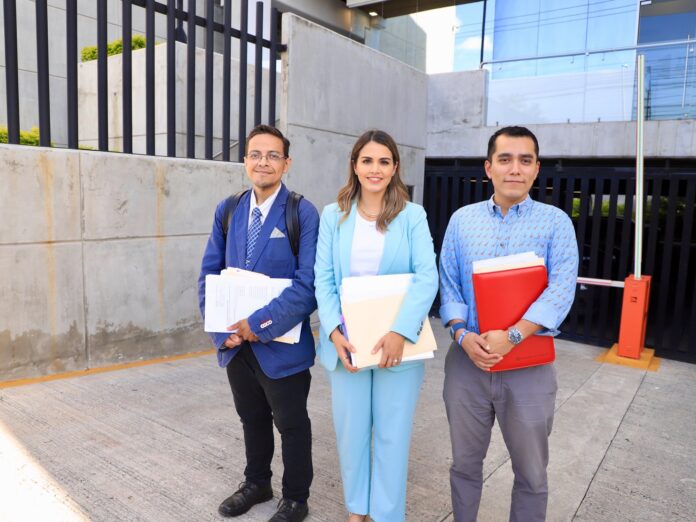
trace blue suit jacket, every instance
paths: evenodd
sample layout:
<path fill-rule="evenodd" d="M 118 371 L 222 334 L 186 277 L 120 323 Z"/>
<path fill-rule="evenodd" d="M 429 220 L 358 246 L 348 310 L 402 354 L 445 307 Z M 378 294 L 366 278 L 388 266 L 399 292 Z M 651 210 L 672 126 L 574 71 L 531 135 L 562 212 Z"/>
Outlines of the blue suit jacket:
<path fill-rule="evenodd" d="M 316 308 L 313 267 L 315 258 L 318 227 L 318 212 L 310 202 L 303 198 L 299 204 L 300 240 L 298 256 L 294 256 L 287 236 L 285 210 L 289 192 L 283 184 L 265 219 L 258 238 L 249 269 L 276 278 L 293 278 L 293 284 L 267 305 L 253 313 L 248 319 L 250 328 L 259 338 L 260 342 L 250 343 L 264 373 L 271 378 L 280 378 L 297 373 L 313 365 L 315 354 L 314 340 L 310 329 L 309 316 Z M 205 275 L 218 274 L 226 267 L 244 268 L 245 262 L 250 196 L 249 191 L 240 200 L 231 220 L 226 243 L 223 236 L 222 225 L 225 201 L 220 202 L 216 208 L 213 226 L 204 254 L 198 283 L 201 314 L 205 313 Z M 238 352 L 239 348 L 227 349 L 223 345 L 229 334 L 213 332 L 210 336 L 218 351 L 218 363 L 224 368 Z M 302 320 L 301 340 L 296 344 L 279 343 L 272 340 L 286 332 Z M 285 237 L 269 237 L 276 227 Z"/>
<path fill-rule="evenodd" d="M 438 278 L 433 243 L 428 226 L 425 211 L 421 206 L 409 202 L 404 209 L 389 225 L 385 237 L 384 249 L 378 273 L 383 274 L 413 273 L 415 276 L 391 330 L 402 335 L 411 342 L 417 342 L 423 320 L 429 311 L 438 289 Z M 321 218 L 315 265 L 315 276 L 316 296 L 321 324 L 319 354 L 322 364 L 330 371 L 335 369 L 338 359 L 334 346 L 327 336 L 340 324 L 341 312 L 339 294 L 342 278 L 350 275 L 350 262 L 356 212 L 355 202 L 347 219 L 341 223 L 342 214 L 336 202 L 324 208 Z M 407 363 L 389 369 L 400 370 L 419 363 Z"/>

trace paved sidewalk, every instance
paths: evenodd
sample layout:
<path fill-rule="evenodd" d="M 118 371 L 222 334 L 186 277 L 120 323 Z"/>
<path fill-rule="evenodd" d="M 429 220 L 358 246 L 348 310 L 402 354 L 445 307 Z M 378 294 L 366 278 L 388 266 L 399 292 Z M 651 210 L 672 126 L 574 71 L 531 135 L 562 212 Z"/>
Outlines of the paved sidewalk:
<path fill-rule="evenodd" d="M 0 390 L 0 521 L 73 520 L 220 521 L 215 508 L 242 481 L 243 457 L 242 436 L 225 375 L 212 355 Z M 696 366 L 665 360 L 656 374 L 594 362 L 601 349 L 559 340 L 556 366 L 559 383 L 555 423 L 551 443 L 549 520 L 624 521 L 693 520 L 696 509 Z M 444 330 L 436 328 L 440 349 L 435 360 L 429 362 L 414 427 L 409 478 L 408 521 L 452 521 L 448 476 L 450 453 L 448 428 L 441 396 L 444 357 L 449 340 Z M 329 389 L 323 368 L 315 366 L 309 404 L 313 424 L 315 476 L 310 501 L 310 522 L 346 520 L 331 418 Z M 512 477 L 508 456 L 497 427 L 484 466 L 485 481 L 479 521 L 507 521 Z M 274 513 L 276 501 L 257 506 L 238 520 L 265 521 Z M 274 459 L 274 490 L 280 492 L 280 454 Z"/>

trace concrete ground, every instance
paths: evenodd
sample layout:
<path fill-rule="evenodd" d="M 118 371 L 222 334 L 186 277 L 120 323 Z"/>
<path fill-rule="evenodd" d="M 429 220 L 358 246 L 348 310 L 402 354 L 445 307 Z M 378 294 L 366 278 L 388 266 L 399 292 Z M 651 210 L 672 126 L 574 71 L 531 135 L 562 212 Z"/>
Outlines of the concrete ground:
<path fill-rule="evenodd" d="M 241 482 L 244 459 L 242 435 L 224 373 L 211 355 L 0 390 L 0 520 L 199 521 L 219 520 L 216 507 Z M 550 491 L 548 520 L 627 521 L 683 521 L 696 519 L 696 365 L 663 360 L 658 372 L 652 373 L 594 362 L 601 349 L 559 340 L 556 366 L 559 384 L 549 469 Z M 444 357 L 449 340 L 444 330 L 436 328 L 440 349 L 435 360 L 427 363 L 426 377 L 415 420 L 410 465 L 407 516 L 408 521 L 452 521 L 448 476 L 450 441 L 441 394 Z M 315 477 L 311 492 L 309 521 L 340 521 L 346 519 L 331 419 L 329 390 L 324 369 L 314 366 L 309 408 L 313 424 Z M 484 468 L 485 483 L 479 517 L 481 521 L 507 521 L 512 475 L 508 455 L 496 426 Z M 277 499 L 254 508 L 240 520 L 264 521 L 273 514 Z M 280 490 L 281 455 L 275 455 L 273 486 L 277 494 Z"/>

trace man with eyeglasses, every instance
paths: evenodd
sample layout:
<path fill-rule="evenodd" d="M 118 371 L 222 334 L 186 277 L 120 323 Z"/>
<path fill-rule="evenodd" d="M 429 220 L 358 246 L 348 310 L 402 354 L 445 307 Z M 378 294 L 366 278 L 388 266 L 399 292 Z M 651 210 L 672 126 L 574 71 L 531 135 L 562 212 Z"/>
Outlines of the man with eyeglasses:
<path fill-rule="evenodd" d="M 216 347 L 219 365 L 226 368 L 236 409 L 242 423 L 246 453 L 245 479 L 236 492 L 222 502 L 217 511 L 224 517 L 240 516 L 255 505 L 272 499 L 271 478 L 271 463 L 274 451 L 273 423 L 281 434 L 283 466 L 282 496 L 271 522 L 299 522 L 307 516 L 309 489 L 313 476 L 311 453 L 311 426 L 306 404 L 311 380 L 309 369 L 314 363 L 315 347 L 308 316 L 316 309 L 313 268 L 315 257 L 319 218 L 316 208 L 304 198 L 300 199 L 297 209 L 299 225 L 299 246 L 296 256 L 290 243 L 285 214 L 290 193 L 281 181 L 291 164 L 288 141 L 278 129 L 260 124 L 251 131 L 246 141 L 245 169 L 253 188 L 240 196 L 234 212 L 226 212 L 227 199 L 217 206 L 212 231 L 204 254 L 198 283 L 201 312 L 205 313 L 205 275 L 216 274 L 228 266 L 258 272 L 272 277 L 293 279 L 292 284 L 270 303 L 229 328 L 233 333 L 212 333 L 211 337 Z M 273 341 L 301 322 L 302 326 L 300 341 L 294 345 Z M 229 223 L 223 223 L 228 213 Z"/>

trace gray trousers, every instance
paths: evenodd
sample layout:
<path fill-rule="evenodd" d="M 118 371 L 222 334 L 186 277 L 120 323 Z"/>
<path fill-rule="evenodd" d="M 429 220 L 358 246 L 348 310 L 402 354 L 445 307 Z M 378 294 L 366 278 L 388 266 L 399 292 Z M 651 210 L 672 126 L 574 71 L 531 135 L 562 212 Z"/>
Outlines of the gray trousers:
<path fill-rule="evenodd" d="M 477 368 L 458 344 L 453 343 L 450 347 L 445 364 L 444 398 L 449 423 L 453 454 L 453 463 L 450 470 L 451 495 L 455 522 L 476 521 L 479 507 L 483 482 L 483 462 L 490 442 L 492 426 L 496 417 L 508 449 L 515 478 L 512 493 L 510 521 L 519 522 L 545 521 L 548 493 L 546 468 L 548 463 L 548 437 L 551 433 L 557 384 L 553 364 L 502 372 L 485 372 Z"/>

